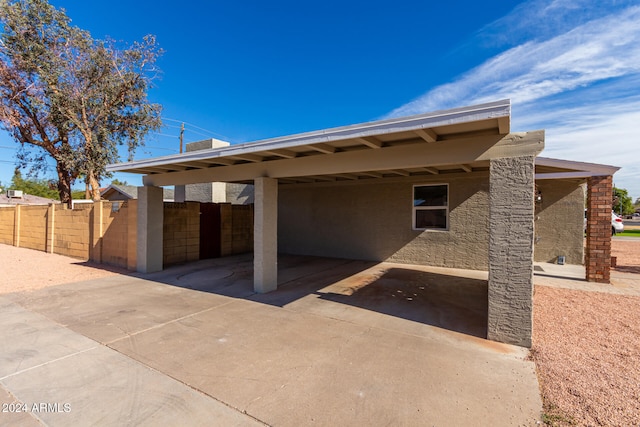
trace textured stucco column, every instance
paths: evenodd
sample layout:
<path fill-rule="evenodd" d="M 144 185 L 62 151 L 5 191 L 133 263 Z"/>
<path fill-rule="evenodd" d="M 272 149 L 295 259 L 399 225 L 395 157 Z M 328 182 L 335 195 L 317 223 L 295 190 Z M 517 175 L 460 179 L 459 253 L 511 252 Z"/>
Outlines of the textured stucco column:
<path fill-rule="evenodd" d="M 612 186 L 612 176 L 596 176 L 588 179 L 587 186 L 587 218 L 585 262 L 586 266 L 586 281 L 602 283 L 610 283 L 611 253 L 611 236 L 612 232 L 611 217 L 613 193 Z"/>
<path fill-rule="evenodd" d="M 254 180 L 255 188 L 254 244 L 254 290 L 259 293 L 266 293 L 277 289 L 277 213 L 278 183 L 277 179 L 267 178 L 257 178 Z"/>
<path fill-rule="evenodd" d="M 492 159 L 490 165 L 490 231 L 489 254 L 488 315 L 488 338 L 492 340 L 531 348 L 533 316 L 533 255 L 534 233 L 534 156 Z"/>
<path fill-rule="evenodd" d="M 163 190 L 161 187 L 144 186 L 138 188 L 137 225 L 137 249 L 136 253 L 137 263 L 137 272 L 149 273 L 163 270 L 163 219 L 164 221 Z"/>

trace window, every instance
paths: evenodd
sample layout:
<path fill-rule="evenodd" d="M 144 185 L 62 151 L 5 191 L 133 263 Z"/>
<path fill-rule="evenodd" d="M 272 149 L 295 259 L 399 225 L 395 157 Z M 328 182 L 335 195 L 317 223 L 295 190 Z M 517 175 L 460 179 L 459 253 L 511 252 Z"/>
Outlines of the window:
<path fill-rule="evenodd" d="M 417 185 L 413 187 L 413 228 L 416 230 L 448 230 L 448 184 L 438 184 L 436 185 Z"/>

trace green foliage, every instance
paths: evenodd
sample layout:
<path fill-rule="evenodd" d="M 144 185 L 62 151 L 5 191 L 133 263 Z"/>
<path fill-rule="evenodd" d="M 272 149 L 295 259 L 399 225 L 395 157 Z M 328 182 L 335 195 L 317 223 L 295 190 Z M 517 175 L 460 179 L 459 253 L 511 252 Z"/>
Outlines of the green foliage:
<path fill-rule="evenodd" d="M 113 185 L 121 186 L 125 186 L 130 185 L 126 182 L 128 181 L 121 181 L 117 179 L 113 179 L 111 183 Z"/>
<path fill-rule="evenodd" d="M 625 229 L 625 231 L 620 233 L 616 233 L 616 236 L 631 237 L 635 237 L 640 239 L 640 230 L 636 229 L 630 229 L 632 230 Z"/>
<path fill-rule="evenodd" d="M 124 49 L 119 49 L 113 41 L 93 40 L 89 33 L 73 26 L 63 10 L 56 9 L 44 0 L 0 0 L 0 22 L 2 29 L 0 36 L 0 126 L 11 133 L 16 141 L 21 143 L 18 159 L 23 167 L 28 165 L 36 172 L 46 165 L 46 157 L 52 157 L 56 162 L 60 200 L 67 203 L 71 196 L 71 184 L 82 175 L 91 186 L 94 200 L 99 199 L 99 181 L 108 176 L 105 165 L 119 161 L 118 146 L 126 146 L 131 158 L 147 133 L 160 127 L 160 105 L 149 103 L 146 93 L 158 72 L 154 65 L 161 52 L 152 35 Z"/>
<path fill-rule="evenodd" d="M 73 200 L 81 200 L 85 199 L 85 191 L 83 190 L 73 190 L 71 194 Z"/>
<path fill-rule="evenodd" d="M 27 194 L 52 199 L 58 198 L 58 194 L 55 183 L 47 180 L 39 179 L 27 179 L 23 178 L 19 170 L 16 170 L 12 179 L 10 189 L 15 190 L 20 190 Z"/>
<path fill-rule="evenodd" d="M 634 209 L 632 201 L 632 198 L 628 195 L 628 191 L 625 189 L 621 189 L 614 187 L 613 190 L 613 209 L 616 214 L 621 215 L 629 215 L 633 213 Z"/>

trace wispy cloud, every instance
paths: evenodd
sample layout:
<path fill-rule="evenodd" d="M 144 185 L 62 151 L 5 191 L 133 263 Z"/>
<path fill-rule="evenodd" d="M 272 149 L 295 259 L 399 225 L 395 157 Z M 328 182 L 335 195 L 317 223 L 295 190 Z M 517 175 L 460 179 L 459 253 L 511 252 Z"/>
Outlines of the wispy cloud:
<path fill-rule="evenodd" d="M 544 155 L 579 160 L 614 164 L 624 168 L 616 176 L 633 195 L 640 196 L 640 168 L 626 150 L 638 152 L 640 147 L 637 131 L 640 120 L 640 7 L 624 1 L 595 2 L 583 0 L 533 0 L 520 5 L 510 14 L 485 27 L 476 37 L 476 45 L 512 46 L 448 83 L 438 86 L 416 99 L 392 111 L 387 117 L 395 117 L 509 98 L 513 104 L 512 130 L 547 129 L 547 146 Z"/>

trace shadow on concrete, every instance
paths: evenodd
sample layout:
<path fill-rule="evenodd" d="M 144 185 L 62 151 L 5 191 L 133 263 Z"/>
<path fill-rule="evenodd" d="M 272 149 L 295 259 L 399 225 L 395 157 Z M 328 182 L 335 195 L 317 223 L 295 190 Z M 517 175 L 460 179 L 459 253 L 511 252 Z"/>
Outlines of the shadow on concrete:
<path fill-rule="evenodd" d="M 390 268 L 381 276 L 371 282 L 350 289 L 345 292 L 319 292 L 320 298 L 422 323 L 482 338 L 487 337 L 488 300 L 488 281 L 439 274 L 404 268 Z"/>
<path fill-rule="evenodd" d="M 120 274 L 123 275 L 135 275 L 136 273 L 127 269 L 123 267 L 116 266 L 102 263 L 98 263 L 93 261 L 78 261 L 75 265 L 91 268 L 98 270 L 102 270 Z"/>
<path fill-rule="evenodd" d="M 282 307 L 308 297 L 351 306 L 483 338 L 487 335 L 487 281 L 425 271 L 421 269 L 376 262 L 292 255 L 279 255 L 279 285 L 276 291 L 265 294 L 258 294 L 253 291 L 253 265 L 252 254 L 207 260 L 173 267 L 159 273 L 141 275 L 141 277 L 175 286 Z"/>

